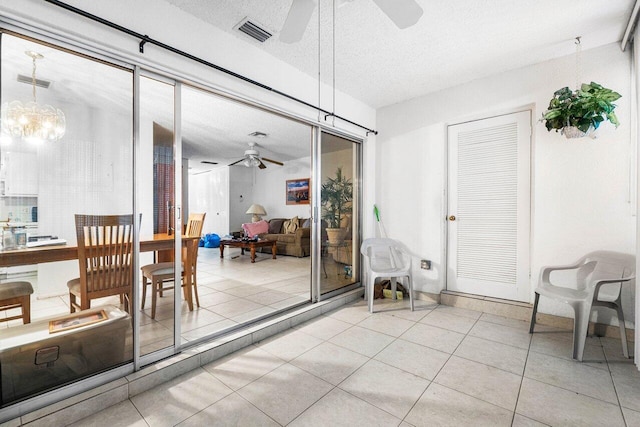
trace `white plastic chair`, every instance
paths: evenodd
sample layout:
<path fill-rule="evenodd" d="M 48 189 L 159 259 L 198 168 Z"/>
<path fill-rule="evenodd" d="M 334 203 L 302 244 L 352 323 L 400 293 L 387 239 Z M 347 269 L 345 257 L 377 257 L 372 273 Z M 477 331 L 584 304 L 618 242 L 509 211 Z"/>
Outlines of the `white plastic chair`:
<path fill-rule="evenodd" d="M 540 295 L 562 301 L 570 305 L 574 311 L 573 352 L 572 358 L 582 361 L 592 306 L 602 306 L 616 310 L 618 317 L 620 333 L 624 357 L 629 358 L 624 318 L 621 303 L 621 286 L 623 282 L 629 282 L 635 278 L 635 259 L 633 255 L 609 251 L 596 251 L 585 255 L 573 265 L 542 267 L 539 284 L 535 291 L 535 299 L 530 327 L 530 334 L 534 331 L 537 309 Z M 576 270 L 576 288 L 558 286 L 551 283 L 551 273 L 560 270 Z"/>
<path fill-rule="evenodd" d="M 365 292 L 365 297 L 368 297 L 368 303 L 369 311 L 373 314 L 374 285 L 376 278 L 389 278 L 392 285 L 392 294 L 394 299 L 396 299 L 396 279 L 407 277 L 407 282 L 405 285 L 409 294 L 411 311 L 414 310 L 411 269 L 411 257 L 410 252 L 406 246 L 402 243 L 393 239 L 385 238 L 371 238 L 363 241 L 361 248 L 362 255 L 364 255 L 366 262 L 365 266 L 368 271 L 368 278 L 365 283 L 366 287 Z"/>

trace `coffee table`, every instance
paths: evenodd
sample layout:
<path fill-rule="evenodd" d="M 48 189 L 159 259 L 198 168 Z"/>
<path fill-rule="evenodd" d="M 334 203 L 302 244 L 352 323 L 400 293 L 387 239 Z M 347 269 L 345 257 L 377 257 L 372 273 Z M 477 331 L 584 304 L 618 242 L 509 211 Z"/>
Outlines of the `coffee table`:
<path fill-rule="evenodd" d="M 277 251 L 276 241 L 264 240 L 259 240 L 255 241 L 251 240 L 234 239 L 232 240 L 221 240 L 219 248 L 220 250 L 220 258 L 223 258 L 224 254 L 224 246 L 230 247 L 241 248 L 243 255 L 245 249 L 249 249 L 251 256 L 251 262 L 255 264 L 255 256 L 256 248 L 261 247 L 266 247 L 271 246 L 272 250 L 272 259 L 276 259 L 276 249 Z"/>

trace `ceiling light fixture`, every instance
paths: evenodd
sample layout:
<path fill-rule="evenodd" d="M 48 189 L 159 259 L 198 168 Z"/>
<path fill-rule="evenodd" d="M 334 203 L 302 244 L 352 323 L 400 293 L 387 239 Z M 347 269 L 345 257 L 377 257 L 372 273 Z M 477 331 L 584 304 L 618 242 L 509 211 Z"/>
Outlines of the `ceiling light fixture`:
<path fill-rule="evenodd" d="M 66 121 L 64 113 L 60 110 L 50 105 L 39 105 L 36 100 L 36 59 L 43 59 L 43 55 L 33 51 L 25 51 L 25 54 L 31 58 L 33 63 L 31 83 L 32 87 L 33 101 L 24 104 L 20 101 L 16 100 L 2 104 L 0 111 L 0 124 L 2 132 L 13 137 L 21 137 L 30 140 L 38 141 L 42 140 L 55 141 L 61 138 L 66 133 Z"/>
<path fill-rule="evenodd" d="M 245 158 L 243 162 L 242 162 L 244 166 L 249 167 L 257 167 L 261 164 L 260 163 L 259 159 L 253 156 L 248 156 L 250 157 Z"/>

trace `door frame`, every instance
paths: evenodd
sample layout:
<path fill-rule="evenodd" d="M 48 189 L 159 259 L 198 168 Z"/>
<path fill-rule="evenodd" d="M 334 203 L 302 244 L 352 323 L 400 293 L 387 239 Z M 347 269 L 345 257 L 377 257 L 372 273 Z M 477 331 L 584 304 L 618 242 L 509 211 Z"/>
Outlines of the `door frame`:
<path fill-rule="evenodd" d="M 448 239 L 448 228 L 449 186 L 449 145 L 448 128 L 451 126 L 528 111 L 530 112 L 531 127 L 529 153 L 529 213 L 530 217 L 529 226 L 529 270 L 528 275 L 529 279 L 528 302 L 531 303 L 533 299 L 534 284 L 532 281 L 532 267 L 534 243 L 534 217 L 535 199 L 534 195 L 535 183 L 534 178 L 535 164 L 534 160 L 535 150 L 535 139 L 536 129 L 535 125 L 536 107 L 536 103 L 529 103 L 516 108 L 502 109 L 498 110 L 488 115 L 478 114 L 473 114 L 462 119 L 455 120 L 450 122 L 444 122 L 443 127 L 443 142 L 444 146 L 443 167 L 443 180 L 444 186 L 441 207 L 441 236 L 443 244 L 442 246 L 441 257 L 443 267 L 442 284 L 442 291 L 457 292 L 459 291 L 449 291 L 447 287 L 449 270 L 448 259 L 449 248 Z"/>

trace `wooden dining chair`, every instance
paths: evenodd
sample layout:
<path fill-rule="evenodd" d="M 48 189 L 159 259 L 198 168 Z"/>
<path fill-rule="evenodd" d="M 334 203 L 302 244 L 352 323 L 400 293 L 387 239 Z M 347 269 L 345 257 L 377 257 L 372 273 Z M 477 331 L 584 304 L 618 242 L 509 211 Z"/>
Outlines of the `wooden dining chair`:
<path fill-rule="evenodd" d="M 193 304 L 192 295 L 188 288 L 193 289 L 197 306 L 200 307 L 197 286 L 197 256 L 200 238 L 206 213 L 194 213 L 189 215 L 185 233 L 185 240 L 182 250 L 181 275 L 182 279 L 182 286 L 184 289 L 184 298 L 187 302 L 191 312 L 193 309 Z M 155 319 L 157 300 L 158 296 L 162 296 L 164 291 L 174 289 L 174 285 L 167 285 L 167 282 L 173 281 L 175 273 L 174 266 L 174 262 L 159 262 L 141 267 L 143 277 L 142 280 L 142 296 L 141 309 L 144 309 L 146 298 L 146 290 L 148 285 L 152 285 L 152 297 L 151 318 Z"/>
<path fill-rule="evenodd" d="M 68 282 L 70 301 L 70 311 L 90 309 L 91 300 L 108 296 L 119 295 L 127 313 L 130 308 L 132 285 L 134 280 L 133 267 L 133 215 L 75 215 L 78 256 L 80 276 Z"/>

